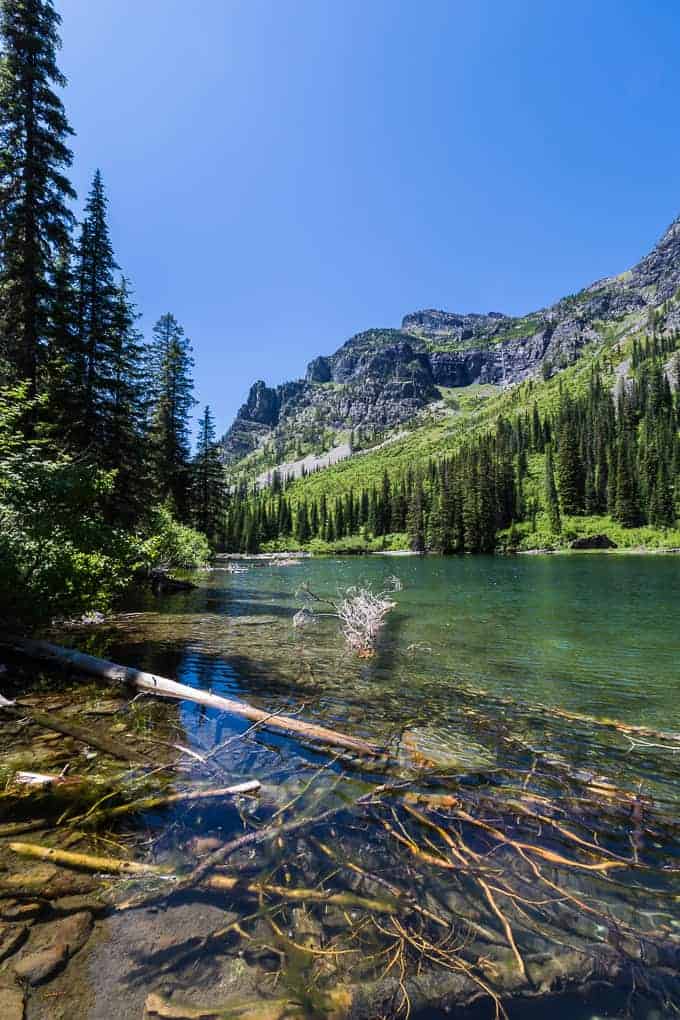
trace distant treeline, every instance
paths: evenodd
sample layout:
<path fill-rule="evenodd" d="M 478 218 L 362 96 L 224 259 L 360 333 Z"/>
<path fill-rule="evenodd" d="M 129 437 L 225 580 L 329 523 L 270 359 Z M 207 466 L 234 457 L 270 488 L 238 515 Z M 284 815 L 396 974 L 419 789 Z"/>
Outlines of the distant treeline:
<path fill-rule="evenodd" d="M 225 549 L 253 552 L 267 542 L 291 539 L 303 545 L 316 538 L 329 543 L 355 535 L 368 540 L 393 533 L 406 533 L 412 549 L 445 553 L 483 553 L 495 550 L 498 532 L 547 512 L 552 532 L 559 535 L 563 516 L 609 514 L 626 529 L 645 523 L 661 528 L 674 526 L 680 494 L 680 408 L 663 367 L 679 343 L 675 335 L 653 335 L 633 344 L 630 379 L 622 380 L 615 395 L 604 385 L 600 369 L 593 370 L 586 393 L 574 396 L 561 386 L 555 411 L 541 415 L 537 402 L 511 420 L 500 418 L 494 430 L 460 444 L 448 457 L 429 461 L 422 472 L 415 467 L 392 477 L 385 471 L 380 485 L 310 499 L 274 475 L 270 488 L 257 491 L 242 485 L 229 499 L 223 536 Z M 538 489 L 529 472 L 529 457 L 543 454 L 543 475 Z"/>

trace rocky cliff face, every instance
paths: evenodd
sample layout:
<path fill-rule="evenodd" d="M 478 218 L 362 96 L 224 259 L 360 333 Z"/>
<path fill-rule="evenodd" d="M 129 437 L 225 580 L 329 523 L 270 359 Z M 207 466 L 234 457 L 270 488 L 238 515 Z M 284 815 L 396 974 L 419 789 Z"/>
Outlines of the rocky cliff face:
<path fill-rule="evenodd" d="M 637 313 L 643 319 L 651 308 L 660 309 L 669 328 L 680 328 L 680 218 L 674 221 L 653 250 L 627 273 L 599 281 L 575 295 L 519 319 L 496 312 L 484 314 L 460 314 L 431 309 L 406 314 L 399 329 L 373 329 L 352 337 L 333 355 L 316 357 L 309 365 L 304 379 L 271 388 L 261 381 L 256 382 L 221 444 L 225 462 L 236 462 L 271 436 L 284 440 L 298 431 L 366 427 L 390 427 L 403 423 L 440 396 L 438 387 L 462 387 L 477 383 L 514 384 L 547 367 L 551 373 L 576 361 L 585 345 L 601 341 L 607 322 Z"/>

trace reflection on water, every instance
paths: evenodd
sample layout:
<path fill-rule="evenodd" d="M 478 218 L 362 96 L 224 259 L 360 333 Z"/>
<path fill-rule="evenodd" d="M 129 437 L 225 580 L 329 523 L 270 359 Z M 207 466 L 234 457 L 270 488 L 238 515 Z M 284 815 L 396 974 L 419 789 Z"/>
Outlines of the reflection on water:
<path fill-rule="evenodd" d="M 514 1003 L 509 1014 L 518 1020 L 550 1015 L 570 1020 L 610 1015 L 659 1020 L 659 983 L 646 972 L 657 960 L 679 959 L 676 874 L 679 745 L 641 729 L 680 732 L 680 630 L 675 619 L 680 591 L 680 559 L 592 555 L 569 558 L 308 560 L 287 568 L 254 562 L 245 574 L 203 571 L 196 591 L 148 599 L 92 636 L 93 648 L 114 659 L 276 711 L 293 712 L 384 745 L 405 769 L 422 760 L 438 774 L 425 809 L 382 805 L 372 813 L 377 833 L 350 815 L 315 833 L 377 874 L 406 877 L 419 888 L 419 902 L 465 918 L 467 938 L 486 937 L 498 914 L 481 911 L 479 874 L 490 872 L 495 896 L 512 912 L 522 952 L 569 957 L 597 949 L 595 969 L 611 967 L 622 937 L 641 931 L 643 951 L 635 956 L 634 983 L 644 993 L 629 1001 L 630 990 L 589 999 Z M 282 811 L 293 796 L 310 812 L 363 792 L 368 775 L 279 735 L 261 732 L 253 740 L 230 743 L 248 724 L 184 702 L 177 707 L 180 743 L 203 755 L 225 746 L 218 759 L 235 775 L 265 777 Z M 359 660 L 346 652 L 336 620 L 325 617 L 300 633 L 291 626 L 302 585 L 330 598 L 349 585 L 367 583 L 378 589 L 395 573 L 404 583 L 373 660 Z M 181 855 L 196 836 L 225 838 L 239 821 L 231 814 L 210 806 L 145 819 L 155 835 L 155 854 Z M 260 863 L 267 875 L 317 885 L 336 873 L 330 861 L 313 858 L 314 840 L 302 846 L 271 848 Z M 112 923 L 113 943 L 119 947 L 138 940 L 137 957 L 156 960 L 151 948 L 159 937 L 156 920 Z M 592 859 L 599 846 L 617 870 L 591 874 L 521 851 L 526 842 L 544 844 L 549 853 Z M 418 852 L 448 860 L 447 853 L 472 875 L 460 879 L 445 870 L 427 881 L 409 862 Z M 125 960 L 108 968 L 98 957 L 99 978 L 109 990 Z M 209 920 L 194 913 L 177 922 L 198 935 Z M 319 920 L 292 911 L 285 921 L 297 931 Z M 167 972 L 190 988 L 197 972 L 177 966 Z M 103 1018 L 107 993 L 101 993 L 87 1020 Z M 491 949 L 507 948 L 502 928 L 490 937 Z M 323 914 L 323 926 L 342 925 L 331 909 Z M 494 1016 L 487 997 L 479 1006 L 479 1018 Z M 377 927 L 375 953 L 385 952 Z M 368 928 L 351 937 L 361 946 Z M 409 966 L 420 966 L 408 944 Z M 537 860 L 544 868 L 537 877 L 531 869 Z M 544 898 L 531 899 L 538 882 Z M 439 951 L 428 942 L 429 961 Z"/>
<path fill-rule="evenodd" d="M 438 762 L 446 755 L 467 767 L 474 763 L 476 745 L 470 741 L 470 709 L 485 691 L 484 710 L 514 715 L 516 725 L 555 752 L 592 767 L 604 763 L 610 771 L 627 771 L 629 745 L 611 732 L 584 721 L 553 718 L 537 706 L 661 729 L 680 730 L 680 627 L 677 622 L 680 588 L 680 559 L 660 557 L 583 555 L 578 557 L 434 558 L 308 560 L 287 568 L 254 563 L 247 574 L 232 575 L 221 569 L 201 574 L 198 591 L 153 600 L 149 611 L 120 621 L 109 635 L 109 654 L 189 684 L 248 698 L 266 708 L 288 709 L 305 704 L 331 724 L 387 743 L 406 728 L 418 731 Z M 367 663 L 347 655 L 335 620 L 323 619 L 301 635 L 291 626 L 303 583 L 331 598 L 348 585 L 366 582 L 378 589 L 396 572 L 404 584 L 375 658 Z M 656 763 L 636 760 L 631 778 L 656 781 Z M 478 748 L 479 764 L 488 764 L 489 748 Z M 188 726 L 194 710 L 185 709 Z"/>

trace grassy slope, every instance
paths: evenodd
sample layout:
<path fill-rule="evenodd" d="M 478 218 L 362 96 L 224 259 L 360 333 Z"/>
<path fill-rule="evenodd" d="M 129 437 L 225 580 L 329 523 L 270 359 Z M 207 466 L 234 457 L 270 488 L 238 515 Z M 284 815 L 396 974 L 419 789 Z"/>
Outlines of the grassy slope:
<path fill-rule="evenodd" d="M 398 477 L 409 468 L 451 453 L 462 440 L 483 430 L 492 428 L 501 414 L 511 420 L 517 415 L 531 410 L 535 400 L 543 414 L 557 406 L 560 385 L 575 394 L 585 392 L 594 365 L 598 363 L 606 384 L 613 386 L 615 379 L 615 367 L 630 355 L 634 333 L 640 334 L 640 321 L 630 317 L 620 322 L 607 324 L 603 329 L 604 342 L 585 349 L 576 363 L 547 380 L 531 380 L 505 390 L 490 386 L 442 390 L 443 409 L 423 414 L 410 425 L 406 434 L 378 450 L 358 455 L 294 483 L 288 491 L 294 505 L 303 497 L 316 499 L 324 493 L 330 500 L 352 488 L 355 492 L 380 483 L 385 470 L 393 477 Z M 608 517 L 564 517 L 561 537 L 550 534 L 547 516 L 542 510 L 544 459 L 540 454 L 530 458 L 526 495 L 534 498 L 539 506 L 534 529 L 530 521 L 517 526 L 518 548 L 525 550 L 536 548 L 566 548 L 575 537 L 605 533 L 621 548 L 680 548 L 680 529 L 660 531 L 651 527 L 626 530 Z M 406 536 L 401 534 L 368 541 L 355 537 L 330 545 L 316 540 L 308 547 L 320 552 L 336 552 L 407 548 Z"/>

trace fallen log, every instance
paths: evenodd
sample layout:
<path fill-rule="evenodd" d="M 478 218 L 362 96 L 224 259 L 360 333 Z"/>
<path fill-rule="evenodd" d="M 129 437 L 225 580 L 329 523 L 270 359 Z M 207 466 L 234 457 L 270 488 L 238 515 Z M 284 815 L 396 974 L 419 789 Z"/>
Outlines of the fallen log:
<path fill-rule="evenodd" d="M 35 819 L 27 821 L 0 824 L 0 838 L 15 837 L 15 836 L 42 830 L 49 828 L 50 822 L 46 819 Z"/>
<path fill-rule="evenodd" d="M 0 646 L 29 657 L 70 667 L 84 673 L 104 679 L 128 684 L 137 689 L 157 696 L 190 701 L 260 723 L 264 726 L 285 731 L 315 742 L 343 748 L 363 755 L 375 755 L 381 753 L 381 748 L 366 741 L 311 723 L 294 718 L 269 713 L 242 702 L 227 698 L 194 688 L 163 677 L 120 665 L 71 649 L 41 641 L 20 638 L 12 639 L 0 639 Z"/>

